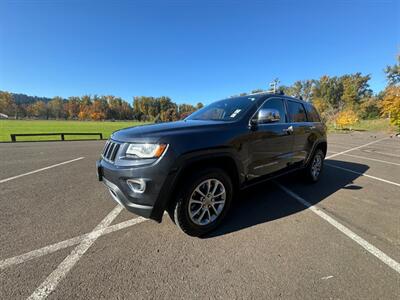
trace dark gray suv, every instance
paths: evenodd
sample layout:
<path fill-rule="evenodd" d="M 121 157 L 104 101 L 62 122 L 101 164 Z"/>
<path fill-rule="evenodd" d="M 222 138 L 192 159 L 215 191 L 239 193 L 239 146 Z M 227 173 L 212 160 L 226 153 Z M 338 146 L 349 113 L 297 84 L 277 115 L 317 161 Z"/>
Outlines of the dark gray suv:
<path fill-rule="evenodd" d="M 98 177 L 108 188 L 113 199 L 135 214 L 161 222 L 164 211 L 167 211 L 173 220 L 185 233 L 195 236 L 201 236 L 217 227 L 226 216 L 234 196 L 238 191 L 255 183 L 282 175 L 300 169 L 311 182 L 316 182 L 320 175 L 327 149 L 326 129 L 314 107 L 309 103 L 293 98 L 277 94 L 260 93 L 217 101 L 197 111 L 182 121 L 141 126 L 124 129 L 114 132 L 106 144 L 100 159 L 97 163 Z"/>

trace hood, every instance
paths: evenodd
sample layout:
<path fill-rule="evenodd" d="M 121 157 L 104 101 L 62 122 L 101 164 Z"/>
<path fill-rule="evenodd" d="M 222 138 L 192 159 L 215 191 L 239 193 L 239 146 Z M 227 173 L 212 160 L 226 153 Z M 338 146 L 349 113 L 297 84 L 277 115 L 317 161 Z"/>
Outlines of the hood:
<path fill-rule="evenodd" d="M 169 122 L 131 127 L 119 130 L 113 133 L 111 137 L 115 140 L 119 141 L 126 142 L 132 141 L 132 139 L 137 139 L 139 140 L 151 138 L 160 138 L 169 135 L 174 135 L 190 133 L 194 131 L 217 130 L 215 129 L 226 128 L 231 122 L 212 121 L 206 120 L 183 120 L 181 121 Z"/>

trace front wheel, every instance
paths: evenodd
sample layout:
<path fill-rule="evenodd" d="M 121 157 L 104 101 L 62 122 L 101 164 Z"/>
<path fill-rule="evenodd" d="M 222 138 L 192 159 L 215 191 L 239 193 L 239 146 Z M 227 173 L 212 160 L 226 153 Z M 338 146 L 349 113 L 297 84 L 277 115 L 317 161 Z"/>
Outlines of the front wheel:
<path fill-rule="evenodd" d="M 309 182 L 314 183 L 318 181 L 323 168 L 323 164 L 325 156 L 322 150 L 321 149 L 317 149 L 314 153 L 307 166 L 304 171 L 307 179 Z"/>
<path fill-rule="evenodd" d="M 173 209 L 173 218 L 176 225 L 187 234 L 193 236 L 201 236 L 215 229 L 222 221 L 226 215 L 232 201 L 233 191 L 231 179 L 223 170 L 211 168 L 201 171 L 193 176 L 180 187 L 181 189 L 178 199 Z"/>

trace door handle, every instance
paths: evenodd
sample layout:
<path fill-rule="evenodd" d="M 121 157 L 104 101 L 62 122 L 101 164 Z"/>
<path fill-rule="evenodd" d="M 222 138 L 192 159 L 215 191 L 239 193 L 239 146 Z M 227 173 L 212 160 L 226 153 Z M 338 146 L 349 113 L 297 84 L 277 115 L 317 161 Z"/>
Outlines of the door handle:
<path fill-rule="evenodd" d="M 289 126 L 288 128 L 282 130 L 285 132 L 290 135 L 291 134 L 292 134 L 294 130 L 293 131 L 293 126 Z"/>
<path fill-rule="evenodd" d="M 304 132 L 308 133 L 313 132 L 311 131 L 315 130 L 316 127 L 314 126 L 308 126 L 310 127 L 306 127 L 306 131 Z"/>

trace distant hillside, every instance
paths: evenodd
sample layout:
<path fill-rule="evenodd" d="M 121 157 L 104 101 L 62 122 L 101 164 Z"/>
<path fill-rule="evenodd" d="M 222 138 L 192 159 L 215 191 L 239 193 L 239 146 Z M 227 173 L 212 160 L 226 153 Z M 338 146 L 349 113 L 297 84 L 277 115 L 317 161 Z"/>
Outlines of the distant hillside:
<path fill-rule="evenodd" d="M 37 101 L 42 101 L 47 103 L 48 102 L 52 100 L 51 98 L 34 96 L 30 96 L 25 94 L 21 94 L 11 93 L 15 102 L 18 104 L 28 104 L 33 103 Z"/>

